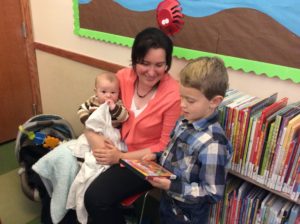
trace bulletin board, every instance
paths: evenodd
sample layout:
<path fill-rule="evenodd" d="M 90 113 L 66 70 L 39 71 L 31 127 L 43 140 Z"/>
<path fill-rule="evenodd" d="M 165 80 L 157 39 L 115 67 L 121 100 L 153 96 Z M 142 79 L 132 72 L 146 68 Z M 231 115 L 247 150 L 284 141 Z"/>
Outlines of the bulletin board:
<path fill-rule="evenodd" d="M 258 75 L 264 74 L 270 77 L 277 77 L 284 81 L 288 79 L 300 84 L 300 0 L 287 0 L 283 1 L 271 0 L 267 2 L 258 0 L 206 0 L 179 0 L 184 18 L 184 27 L 177 33 L 171 37 L 175 46 L 173 56 L 188 60 L 203 56 L 218 56 L 224 60 L 226 67 L 247 72 L 253 72 Z M 140 31 L 146 27 L 152 26 L 157 27 L 156 16 L 156 9 L 161 0 L 73 0 L 74 20 L 74 31 L 76 35 L 130 47 L 132 46 L 134 36 Z"/>

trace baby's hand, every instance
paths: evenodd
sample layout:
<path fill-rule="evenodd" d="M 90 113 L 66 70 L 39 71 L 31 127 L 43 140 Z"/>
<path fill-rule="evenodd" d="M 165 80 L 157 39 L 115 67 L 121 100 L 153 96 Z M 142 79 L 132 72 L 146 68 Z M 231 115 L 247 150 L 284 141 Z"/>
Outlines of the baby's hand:
<path fill-rule="evenodd" d="M 142 160 L 148 160 L 148 161 L 152 160 L 156 160 L 156 154 L 152 153 L 151 153 L 144 155 L 142 158 Z"/>
<path fill-rule="evenodd" d="M 111 99 L 107 100 L 106 101 L 107 105 L 108 104 L 110 110 L 113 110 L 114 109 L 116 105 L 113 100 L 109 100 Z"/>

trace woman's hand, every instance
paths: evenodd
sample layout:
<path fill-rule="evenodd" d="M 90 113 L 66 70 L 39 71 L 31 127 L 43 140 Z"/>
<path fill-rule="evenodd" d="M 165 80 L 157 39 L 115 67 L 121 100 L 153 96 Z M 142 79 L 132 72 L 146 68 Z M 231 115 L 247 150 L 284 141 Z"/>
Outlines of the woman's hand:
<path fill-rule="evenodd" d="M 104 143 L 104 147 L 98 148 L 93 149 L 93 154 L 97 161 L 99 163 L 103 165 L 110 165 L 114 164 L 119 163 L 120 157 L 121 159 L 122 152 L 115 147 L 112 143 L 107 140 L 105 140 Z"/>
<path fill-rule="evenodd" d="M 169 190 L 171 183 L 170 179 L 163 177 L 150 177 L 152 178 L 147 178 L 147 181 L 153 186 L 157 188 L 159 188 L 165 190 Z"/>

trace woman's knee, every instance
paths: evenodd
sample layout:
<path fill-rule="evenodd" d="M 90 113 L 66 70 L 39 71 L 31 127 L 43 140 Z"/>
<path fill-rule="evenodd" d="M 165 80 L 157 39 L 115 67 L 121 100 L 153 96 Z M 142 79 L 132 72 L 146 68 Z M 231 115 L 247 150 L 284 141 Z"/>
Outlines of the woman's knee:
<path fill-rule="evenodd" d="M 106 202 L 105 197 L 102 191 L 100 191 L 91 185 L 86 191 L 84 197 L 84 202 L 86 209 L 89 213 L 93 211 L 93 210 L 106 209 L 106 207 L 107 207 L 111 206 Z"/>
<path fill-rule="evenodd" d="M 87 210 L 88 211 L 94 210 L 97 209 L 109 209 L 112 205 L 113 207 L 113 197 L 111 197 L 109 196 L 109 192 L 106 192 L 101 190 L 96 186 L 91 185 L 86 191 L 84 197 L 84 203 Z"/>

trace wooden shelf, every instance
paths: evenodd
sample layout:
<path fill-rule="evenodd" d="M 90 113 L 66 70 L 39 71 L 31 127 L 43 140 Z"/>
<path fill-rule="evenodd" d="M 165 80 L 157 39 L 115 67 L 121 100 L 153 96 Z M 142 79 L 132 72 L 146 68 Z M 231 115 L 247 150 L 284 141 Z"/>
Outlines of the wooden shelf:
<path fill-rule="evenodd" d="M 283 192 L 272 189 L 263 184 L 260 183 L 255 180 L 252 179 L 247 176 L 245 176 L 235 171 L 231 170 L 229 170 L 229 173 L 237 177 L 255 185 L 266 190 L 275 194 L 279 196 L 297 204 L 300 205 L 300 200 L 295 200 L 291 199 L 289 195 L 287 193 L 283 193 Z"/>

